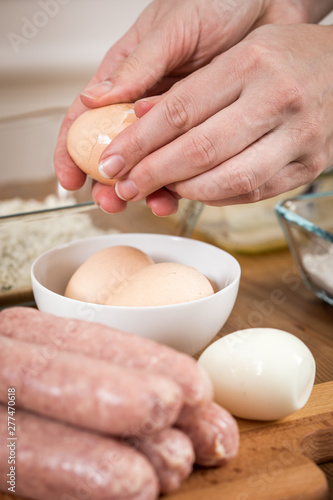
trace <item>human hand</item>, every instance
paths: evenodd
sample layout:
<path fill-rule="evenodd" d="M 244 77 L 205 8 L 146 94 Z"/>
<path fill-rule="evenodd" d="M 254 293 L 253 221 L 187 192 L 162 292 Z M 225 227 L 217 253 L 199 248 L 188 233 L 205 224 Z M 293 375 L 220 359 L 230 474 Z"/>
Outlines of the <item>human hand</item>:
<path fill-rule="evenodd" d="M 82 96 L 77 98 L 69 110 L 62 124 L 55 153 L 55 171 L 62 185 L 68 189 L 78 189 L 83 185 L 86 176 L 74 163 L 68 155 L 66 143 L 67 132 L 73 121 L 89 107 L 96 107 L 121 101 L 133 101 L 144 96 L 165 91 L 176 81 L 209 62 L 215 55 L 227 49 L 234 44 L 256 25 L 268 22 L 299 22 L 309 20 L 309 12 L 302 8 L 302 1 L 280 0 L 278 9 L 274 0 L 252 0 L 245 3 L 241 0 L 227 1 L 215 0 L 208 3 L 204 0 L 155 0 L 145 10 L 131 29 L 111 48 L 94 76 L 88 84 Z M 92 195 L 95 202 L 108 212 L 116 212 L 125 209 L 126 203 L 117 197 L 113 188 L 96 183 L 93 188 Z M 171 197 L 168 191 L 162 189 L 148 196 L 147 202 L 160 216 L 177 209 L 177 195 Z M 139 116 L 143 115 L 152 105 L 142 102 L 137 108 Z M 312 21 L 318 14 L 318 7 L 317 12 L 313 12 Z M 329 0 L 322 0 L 315 5 L 323 4 Z"/>
<path fill-rule="evenodd" d="M 172 194 L 165 191 L 161 210 L 164 216 L 174 210 L 174 196 L 198 200 L 207 204 L 221 206 L 227 204 L 252 202 L 277 195 L 311 181 L 333 162 L 333 125 L 331 117 L 333 113 L 333 50 L 333 27 L 300 24 L 296 25 L 266 25 L 252 32 L 242 41 L 201 69 L 177 83 L 163 95 L 137 104 L 138 114 L 144 116 L 112 141 L 103 154 L 105 172 L 120 179 L 116 186 L 116 193 L 125 200 L 138 200 L 148 196 L 149 204 L 155 213 L 160 213 L 158 192 L 165 185 Z M 116 156 L 117 162 L 107 167 L 109 156 Z"/>
<path fill-rule="evenodd" d="M 157 94 L 166 90 L 176 81 L 209 62 L 215 55 L 227 49 L 243 37 L 251 27 L 263 14 L 264 0 L 239 0 L 229 1 L 213 0 L 209 2 L 205 0 L 156 0 L 146 8 L 133 26 L 108 52 L 96 73 L 88 84 L 82 95 L 77 98 L 69 110 L 62 124 L 55 153 L 55 171 L 62 185 L 68 189 L 78 189 L 84 184 L 86 176 L 69 157 L 66 144 L 67 132 L 73 121 L 89 107 L 96 107 L 117 102 L 134 101 L 152 92 Z M 93 186 L 92 198 L 107 211 L 112 212 L 123 210 L 127 205 L 115 195 L 113 188 L 103 186 L 98 183 Z M 163 190 L 154 196 L 161 200 L 168 195 Z"/>

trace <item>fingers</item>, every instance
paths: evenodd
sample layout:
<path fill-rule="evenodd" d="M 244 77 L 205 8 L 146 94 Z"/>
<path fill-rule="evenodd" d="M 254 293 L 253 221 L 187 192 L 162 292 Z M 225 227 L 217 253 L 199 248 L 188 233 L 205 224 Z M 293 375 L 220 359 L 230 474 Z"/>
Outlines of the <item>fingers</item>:
<path fill-rule="evenodd" d="M 57 143 L 54 155 L 54 165 L 57 177 L 64 188 L 71 190 L 79 189 L 84 184 L 86 177 L 84 173 L 77 167 L 70 157 L 67 150 L 67 134 L 70 127 L 74 120 L 87 109 L 97 107 L 115 102 L 132 100 L 126 89 L 126 85 L 121 88 L 120 93 L 112 93 L 113 85 L 109 78 L 128 57 L 133 52 L 140 41 L 140 37 L 143 36 L 138 26 L 141 22 L 137 22 L 108 52 L 103 60 L 96 73 L 82 92 L 81 96 L 76 99 L 70 108 L 64 119 L 60 129 Z M 142 97 L 140 85 L 137 85 L 135 94 L 136 98 Z M 114 203 L 109 201 L 106 205 L 109 209 L 114 209 Z M 146 20 L 147 28 L 150 25 L 149 20 L 153 16 L 153 12 Z M 142 32 L 146 29 L 145 27 L 141 27 Z M 115 201 L 113 195 L 111 200 Z M 100 194 L 104 200 L 105 198 Z"/>
<path fill-rule="evenodd" d="M 257 98 L 250 92 L 245 96 L 241 97 L 235 102 L 172 142 L 147 156 L 132 169 L 125 179 L 120 179 L 117 184 L 117 192 L 120 197 L 126 200 L 136 200 L 141 198 L 165 185 L 196 177 L 208 171 L 210 175 L 217 167 L 244 150 L 281 124 L 281 117 L 277 114 L 271 115 L 270 110 L 265 107 L 259 108 Z M 178 191 L 179 196 L 193 199 L 193 196 L 202 198 L 202 193 L 195 192 L 191 194 Z M 197 184 L 193 181 L 189 186 L 193 187 Z M 223 182 L 224 190 L 228 186 Z"/>
<path fill-rule="evenodd" d="M 289 190 L 312 180 L 323 170 L 326 159 L 325 154 L 321 159 L 319 154 L 310 155 L 311 143 L 307 151 L 299 138 L 302 133 L 293 124 L 289 125 L 280 125 L 245 148 L 239 153 L 229 157 L 229 153 L 224 161 L 214 167 L 196 175 L 195 174 L 166 186 L 170 192 L 181 197 L 200 201 L 206 204 L 219 206 L 237 203 L 250 203 L 279 194 L 285 190 Z M 128 184 L 133 182 L 128 175 L 127 180 L 118 182 L 116 189 L 118 194 L 122 196 L 121 185 L 128 189 Z M 165 171 L 165 165 L 161 165 L 161 172 Z M 290 178 L 284 178 L 288 171 Z M 163 211 L 166 213 L 166 206 Z"/>
<path fill-rule="evenodd" d="M 60 131 L 58 144 L 55 153 L 55 170 L 62 185 L 68 189 L 77 189 L 83 185 L 86 177 L 76 166 L 68 155 L 66 145 L 67 132 L 74 119 L 87 109 L 123 101 L 133 101 L 153 93 L 164 92 L 185 75 L 211 61 L 214 56 L 227 48 L 244 35 L 259 14 L 262 2 L 254 1 L 250 8 L 240 1 L 225 5 L 216 0 L 209 4 L 202 0 L 171 0 L 167 2 L 155 0 L 146 8 L 126 34 L 110 49 L 96 73 L 81 94 L 81 102 L 77 99 L 66 116 Z M 139 161 L 137 153 L 142 149 L 145 155 L 176 137 L 198 122 L 194 116 L 192 121 L 186 119 L 186 109 L 184 127 L 178 124 L 184 119 L 183 104 L 180 100 L 174 114 L 172 106 L 164 111 L 174 130 L 168 130 L 159 137 L 154 130 L 151 146 L 137 144 L 134 140 L 132 149 L 136 147 L 135 162 L 126 164 L 126 171 Z M 142 114 L 146 112 L 141 104 Z M 137 110 L 140 114 L 140 104 Z M 163 127 L 163 123 L 156 124 Z"/>
<path fill-rule="evenodd" d="M 259 16 L 263 8 L 263 0 L 254 0 L 250 3 L 237 0 L 233 2 L 223 2 L 216 0 L 209 2 L 205 0 L 169 0 L 168 2 L 155 0 L 146 8 L 133 26 L 120 41 L 111 50 L 107 56 L 108 60 L 115 60 L 121 53 L 121 64 L 111 66 L 103 78 L 99 78 L 100 83 L 85 89 L 81 95 L 83 103 L 90 107 L 102 106 L 116 102 L 132 102 L 147 95 L 150 90 L 155 87 L 155 93 L 170 88 L 172 78 L 182 77 L 207 64 L 217 55 L 230 47 L 245 35 Z"/>
<path fill-rule="evenodd" d="M 116 213 L 124 211 L 126 209 L 127 203 L 118 197 L 113 186 L 107 186 L 97 182 L 93 184 L 92 193 L 92 197 L 94 202 L 103 210 L 108 213 Z"/>
<path fill-rule="evenodd" d="M 164 188 L 158 190 L 147 196 L 146 202 L 147 204 L 155 215 L 162 217 L 170 215 L 176 213 L 178 209 L 178 201 L 179 197 L 177 193 L 173 193 Z"/>
<path fill-rule="evenodd" d="M 300 156 L 301 148 L 295 150 L 295 137 L 289 127 L 282 127 L 267 135 L 236 156 L 228 160 L 212 170 L 187 180 L 167 186 L 169 190 L 185 198 L 195 199 L 210 205 L 219 206 L 243 203 L 251 203 L 275 196 L 311 181 L 318 175 L 323 168 L 323 163 L 316 164 L 318 157 Z"/>
<path fill-rule="evenodd" d="M 103 173 L 111 178 L 118 178 L 123 176 L 143 159 L 148 160 L 148 155 L 167 144 L 171 153 L 173 146 L 172 141 L 178 137 L 184 134 L 236 100 L 241 92 L 241 83 L 236 67 L 229 64 L 230 58 L 226 56 L 225 65 L 212 64 L 188 77 L 177 84 L 161 98 L 154 102 L 154 106 L 137 122 L 114 139 L 101 155 Z M 115 156 L 123 160 L 117 164 L 113 162 L 112 168 L 109 159 Z M 208 80 L 211 87 L 209 93 L 203 91 L 207 85 Z M 167 164 L 172 165 L 171 157 Z M 163 184 L 154 186 L 160 188 Z"/>
<path fill-rule="evenodd" d="M 168 92 L 129 130 L 114 140 L 107 153 L 115 151 L 123 158 L 124 167 L 111 175 L 119 179 L 116 189 L 121 199 L 136 201 L 165 186 L 182 197 L 205 202 L 223 204 L 225 199 L 256 201 L 271 189 L 267 183 L 287 165 L 305 164 L 303 183 L 307 182 L 309 177 L 317 175 L 332 162 L 332 126 L 328 119 L 328 108 L 332 106 L 332 94 L 329 83 L 328 54 L 323 58 L 323 42 L 332 36 L 332 32 L 320 27 L 299 27 L 299 40 L 294 34 L 295 28 L 285 26 L 281 29 L 277 27 L 261 30 L 214 60 L 209 66 L 198 71 L 178 84 Z M 309 33 L 318 36 L 316 43 L 314 37 L 304 57 L 299 56 Z M 205 80 L 209 82 L 210 94 L 203 92 Z M 322 71 L 320 78 L 314 75 L 311 67 Z M 293 48 L 291 52 L 289 37 L 293 42 Z M 286 78 L 284 68 L 288 68 L 289 72 Z M 268 43 L 263 36 L 270 37 Z"/>
<path fill-rule="evenodd" d="M 136 102 L 134 107 L 135 113 L 138 118 L 140 118 L 153 108 L 154 105 L 162 99 L 162 96 L 153 96 L 148 99 L 143 99 Z"/>
<path fill-rule="evenodd" d="M 79 98 L 77 98 L 66 115 L 61 125 L 54 154 L 54 166 L 56 174 L 60 183 L 65 189 L 72 190 L 76 190 L 82 187 L 85 182 L 86 176 L 76 165 L 70 157 L 67 148 L 67 136 L 69 128 L 75 119 L 87 109 L 81 102 Z"/>
<path fill-rule="evenodd" d="M 109 191 L 99 185 L 94 186 L 94 195 L 102 207 L 108 211 L 123 210 L 129 200 L 137 201 L 147 196 L 147 203 L 157 215 L 167 215 L 176 210 L 178 197 L 183 197 L 218 205 L 256 201 L 280 191 L 283 186 L 293 187 L 294 183 L 303 179 L 303 183 L 322 170 L 333 159 L 330 145 L 332 125 L 328 121 L 326 108 L 331 106 L 332 99 L 327 80 L 331 81 L 328 69 L 331 56 L 325 52 L 324 58 L 322 47 L 332 35 L 330 31 L 302 25 L 296 28 L 284 26 L 260 28 L 241 42 L 213 60 L 209 65 L 180 80 L 163 95 L 136 102 L 136 110 L 139 120 L 116 137 L 101 155 L 101 165 L 104 175 L 119 179 L 114 190 Z M 129 74 L 140 74 L 137 56 L 143 59 L 148 48 L 143 41 L 128 54 L 123 64 L 114 71 L 113 75 L 128 76 L 128 83 L 123 89 L 123 94 L 118 93 L 113 77 L 95 88 L 107 93 L 95 96 L 95 106 L 126 96 L 132 96 L 146 91 L 159 73 L 171 70 L 167 62 L 156 64 L 138 85 L 129 78 Z M 72 187 L 83 181 L 66 158 L 64 150 L 59 149 L 58 154 L 62 161 L 60 176 L 64 178 L 72 168 Z M 65 133 L 70 121 L 82 108 L 76 103 L 61 133 Z M 154 47 L 153 58 L 161 57 L 160 47 Z M 283 180 L 280 172 L 291 172 L 291 179 Z M 156 36 L 156 30 L 152 29 L 147 39 Z M 310 33 L 311 45 L 304 49 Z M 318 73 L 324 65 L 326 73 Z M 321 77 L 315 78 L 313 70 Z M 105 76 L 101 71 L 98 78 Z"/>
<path fill-rule="evenodd" d="M 79 189 L 85 182 L 86 176 L 75 164 L 68 154 L 67 147 L 67 135 L 70 127 L 75 119 L 90 108 L 100 106 L 98 99 L 86 99 L 81 96 L 77 97 L 65 116 L 59 132 L 58 139 L 54 155 L 54 165 L 56 173 L 60 183 L 65 189 L 74 190 Z M 101 64 L 96 73 L 87 85 L 86 89 L 93 88 L 96 95 L 109 90 L 111 85 L 107 79 L 112 72 L 117 68 L 132 49 L 137 42 L 133 29 L 110 49 Z"/>
<path fill-rule="evenodd" d="M 94 183 L 92 191 L 92 197 L 95 203 L 104 211 L 110 214 L 125 211 L 127 203 L 118 197 L 113 186 L 108 186 L 98 183 Z M 178 209 L 178 201 L 179 197 L 176 193 L 172 193 L 164 188 L 155 192 L 148 196 L 146 202 L 156 216 L 163 217 L 176 213 Z"/>
<path fill-rule="evenodd" d="M 109 64 L 107 72 L 97 85 L 87 87 L 81 94 L 82 103 L 90 107 L 97 107 L 119 102 L 132 102 L 145 96 L 150 89 L 157 86 L 171 70 L 179 64 L 184 50 L 176 36 L 170 36 L 183 29 L 185 24 L 182 19 L 175 18 L 174 14 L 169 11 L 165 11 L 165 4 L 155 17 L 148 8 L 122 39 L 111 48 L 105 59 L 114 64 Z M 192 33 L 197 33 L 194 25 L 186 27 L 188 31 L 187 41 L 195 48 L 196 40 Z"/>
<path fill-rule="evenodd" d="M 93 79 L 85 86 L 80 95 L 81 100 L 84 105 L 90 108 L 94 108 L 118 102 L 131 102 L 125 87 L 119 89 L 118 95 L 113 92 L 114 88 L 114 82 L 110 80 L 113 74 L 124 62 L 135 48 L 139 42 L 138 35 L 134 26 L 115 44 L 108 51 L 98 69 Z M 139 89 L 137 98 L 139 98 L 140 91 Z"/>
<path fill-rule="evenodd" d="M 286 165 L 261 186 L 253 191 L 245 194 L 223 199 L 223 200 L 214 201 L 208 200 L 204 202 L 205 204 L 218 207 L 240 204 L 245 204 L 252 203 L 275 197 L 282 194 L 300 187 L 307 183 L 312 181 L 316 177 L 311 169 L 310 169 L 303 163 L 295 161 Z"/>
<path fill-rule="evenodd" d="M 98 206 L 107 213 L 115 213 L 123 211 L 126 209 L 127 203 L 118 197 L 114 187 L 105 186 L 99 183 L 94 183 L 92 194 L 93 199 Z M 177 212 L 178 208 L 178 200 L 179 196 L 175 193 L 170 193 L 167 189 L 162 188 L 147 196 L 146 202 L 154 214 L 161 217 L 167 216 Z M 159 101 L 160 97 L 156 97 L 146 101 L 138 101 L 135 107 L 135 111 L 138 117 L 142 116 L 146 113 L 153 107 L 154 103 Z"/>

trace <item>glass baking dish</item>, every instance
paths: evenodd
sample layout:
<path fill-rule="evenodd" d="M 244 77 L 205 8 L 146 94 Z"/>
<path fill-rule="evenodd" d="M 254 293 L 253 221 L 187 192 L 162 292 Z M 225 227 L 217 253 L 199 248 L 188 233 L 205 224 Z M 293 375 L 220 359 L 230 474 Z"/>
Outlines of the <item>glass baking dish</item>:
<path fill-rule="evenodd" d="M 0 308 L 9 304 L 28 302 L 32 300 L 30 277 L 30 265 L 38 255 L 51 247 L 84 237 L 98 234 L 116 232 L 147 232 L 191 236 L 198 215 L 195 202 L 183 203 L 177 216 L 159 218 L 154 215 L 144 202 L 129 203 L 126 211 L 118 214 L 106 214 L 91 201 L 91 182 L 89 178 L 82 189 L 74 192 L 67 191 L 60 186 L 56 178 L 53 167 L 53 154 L 60 125 L 66 110 L 62 108 L 37 111 L 32 113 L 0 119 L 0 145 L 2 153 L 0 167 Z"/>
<path fill-rule="evenodd" d="M 314 192 L 324 192 L 333 189 L 333 169 L 329 169 L 311 183 L 275 197 L 250 204 L 243 204 L 220 207 L 204 206 L 202 213 L 196 225 L 195 232 L 196 237 L 202 237 L 228 251 L 233 252 L 251 254 L 259 254 L 264 252 L 275 251 L 287 247 L 286 239 L 276 216 L 275 209 L 276 204 L 284 199 Z"/>
<path fill-rule="evenodd" d="M 304 283 L 311 292 L 321 299 L 333 306 L 333 195 L 333 191 L 318 193 L 313 193 L 283 200 L 275 208 L 279 220 L 289 247 Z"/>

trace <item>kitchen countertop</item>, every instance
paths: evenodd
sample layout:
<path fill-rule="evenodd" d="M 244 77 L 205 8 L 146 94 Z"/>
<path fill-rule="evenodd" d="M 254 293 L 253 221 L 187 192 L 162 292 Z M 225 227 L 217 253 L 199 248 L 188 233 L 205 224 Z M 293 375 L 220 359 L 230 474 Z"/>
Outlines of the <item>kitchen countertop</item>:
<path fill-rule="evenodd" d="M 239 294 L 234 309 L 219 336 L 227 334 L 240 329 L 255 327 L 267 327 L 285 330 L 300 338 L 310 349 L 316 361 L 316 384 L 333 381 L 333 308 L 310 293 L 302 282 L 289 250 L 253 255 L 234 254 L 241 266 L 242 272 Z M 330 487 L 331 498 L 333 498 L 333 461 L 321 466 L 327 477 Z"/>
<path fill-rule="evenodd" d="M 333 308 L 327 304 L 321 301 L 309 292 L 301 281 L 289 250 L 284 250 L 252 255 L 247 255 L 234 253 L 242 268 L 241 282 L 238 297 L 234 308 L 227 322 L 216 338 L 240 329 L 255 327 L 269 327 L 285 330 L 299 337 L 311 350 L 315 359 L 317 368 L 315 384 L 321 384 L 333 381 Z M 327 478 L 333 499 L 333 461 L 320 465 Z M 4 500 L 12 497 L 0 493 L 0 499 Z M 143 224 L 140 230 L 144 232 L 148 229 Z M 161 220 L 162 227 L 166 221 Z"/>
<path fill-rule="evenodd" d="M 234 254 L 241 266 L 242 272 L 239 294 L 234 308 L 226 324 L 221 331 L 223 335 L 239 329 L 255 327 L 267 327 L 285 330 L 297 336 L 309 347 L 315 358 L 317 367 L 316 378 L 316 383 L 328 382 L 333 380 L 333 308 L 324 302 L 316 298 L 303 284 L 289 250 L 280 250 L 280 251 L 254 255 L 248 255 Z"/>

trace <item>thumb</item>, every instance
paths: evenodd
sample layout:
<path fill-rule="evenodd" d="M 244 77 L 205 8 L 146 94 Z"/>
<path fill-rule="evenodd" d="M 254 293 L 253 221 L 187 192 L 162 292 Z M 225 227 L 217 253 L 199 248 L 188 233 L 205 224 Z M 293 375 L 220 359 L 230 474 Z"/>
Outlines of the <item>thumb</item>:
<path fill-rule="evenodd" d="M 149 90 L 157 86 L 163 78 L 171 70 L 178 65 L 179 60 L 179 56 L 170 46 L 170 40 L 168 34 L 168 27 L 166 26 L 164 30 L 155 30 L 147 34 L 136 47 L 120 64 L 113 72 L 109 70 L 109 75 L 98 83 L 83 90 L 81 94 L 81 99 L 84 104 L 89 107 L 98 107 L 119 102 L 133 102 L 146 96 Z M 109 57 L 113 57 L 110 52 L 104 63 L 107 67 Z"/>
<path fill-rule="evenodd" d="M 138 43 L 133 28 L 132 28 L 119 40 L 109 49 L 102 61 L 96 72 L 84 89 L 80 93 L 81 102 L 86 106 L 90 108 L 98 107 L 115 102 L 116 101 L 105 102 L 104 96 L 108 95 L 113 86 L 109 76 L 116 72 L 118 68 L 122 65 L 129 55 L 135 48 Z"/>

